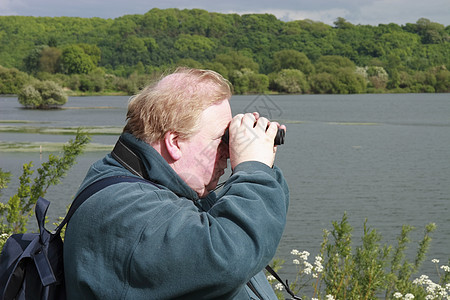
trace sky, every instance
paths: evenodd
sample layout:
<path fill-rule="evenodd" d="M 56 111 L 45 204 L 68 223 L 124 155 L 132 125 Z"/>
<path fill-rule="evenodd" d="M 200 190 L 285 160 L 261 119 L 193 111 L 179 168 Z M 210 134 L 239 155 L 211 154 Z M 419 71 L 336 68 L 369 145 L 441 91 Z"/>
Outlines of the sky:
<path fill-rule="evenodd" d="M 373 25 L 395 23 L 401 25 L 408 23 L 416 23 L 418 19 L 423 18 L 448 26 L 450 25 L 450 0 L 250 0 L 246 1 L 238 0 L 217 1 L 213 0 L 120 0 L 0 0 L 0 15 L 43 16 L 56 17 L 60 16 L 114 18 L 131 14 L 143 14 L 153 8 L 171 8 L 188 9 L 197 8 L 206 10 L 210 12 L 248 14 L 246 13 L 269 13 L 275 15 L 279 20 L 287 21 L 308 19 L 325 23 L 331 25 L 339 16 L 354 24 Z"/>

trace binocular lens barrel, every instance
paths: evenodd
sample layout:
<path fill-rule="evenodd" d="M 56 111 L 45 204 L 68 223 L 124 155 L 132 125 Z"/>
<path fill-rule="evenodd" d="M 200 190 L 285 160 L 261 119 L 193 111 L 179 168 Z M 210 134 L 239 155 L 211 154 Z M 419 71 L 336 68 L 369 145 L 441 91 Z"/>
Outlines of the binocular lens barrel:
<path fill-rule="evenodd" d="M 284 144 L 285 134 L 285 130 L 283 129 L 278 128 L 278 130 L 274 140 L 274 145 L 280 145 Z M 229 129 L 227 128 L 223 136 L 222 137 L 222 141 L 227 144 L 229 143 Z"/>

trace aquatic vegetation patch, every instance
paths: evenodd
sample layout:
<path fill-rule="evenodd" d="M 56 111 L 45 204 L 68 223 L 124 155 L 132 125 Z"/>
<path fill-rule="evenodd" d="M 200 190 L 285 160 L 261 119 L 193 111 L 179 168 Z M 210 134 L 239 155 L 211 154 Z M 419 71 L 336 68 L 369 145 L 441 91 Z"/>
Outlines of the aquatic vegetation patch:
<path fill-rule="evenodd" d="M 0 120 L 0 123 L 11 124 L 48 124 L 52 122 L 46 121 L 37 121 L 19 120 Z"/>
<path fill-rule="evenodd" d="M 380 125 L 379 123 L 367 122 L 330 122 L 327 124 L 334 125 L 367 125 L 371 126 L 376 125 Z"/>
<path fill-rule="evenodd" d="M 14 142 L 0 141 L 0 152 L 39 152 L 43 153 L 44 152 L 58 152 L 62 150 L 64 145 L 68 143 L 52 142 Z M 108 145 L 96 143 L 88 143 L 84 151 L 109 151 L 113 149 L 113 145 Z"/>
<path fill-rule="evenodd" d="M 27 126 L 0 126 L 0 132 L 7 133 L 21 133 L 44 134 L 67 135 L 75 135 L 77 131 L 78 127 L 49 127 L 41 126 L 43 127 Z M 96 127 L 87 127 L 81 128 L 85 131 L 91 135 L 117 135 L 121 134 L 123 127 L 101 126 Z"/>

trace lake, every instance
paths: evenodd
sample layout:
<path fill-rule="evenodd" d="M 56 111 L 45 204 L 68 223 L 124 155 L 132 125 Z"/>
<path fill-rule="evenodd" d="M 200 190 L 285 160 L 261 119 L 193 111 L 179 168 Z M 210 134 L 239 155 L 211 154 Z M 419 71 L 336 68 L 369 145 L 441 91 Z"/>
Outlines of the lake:
<path fill-rule="evenodd" d="M 294 281 L 294 270 L 290 253 L 292 249 L 311 251 L 310 263 L 318 252 L 322 238 L 322 229 L 332 229 L 331 221 L 340 221 L 346 211 L 350 223 L 354 228 L 354 245 L 360 244 L 364 220 L 368 220 L 368 226 L 377 230 L 383 237 L 382 243 L 395 244 L 403 224 L 417 227 L 410 235 L 412 240 L 408 252 L 412 260 L 426 223 L 434 222 L 437 226 L 426 261 L 421 271 L 432 277 L 435 269 L 430 259 L 435 258 L 444 263 L 449 260 L 450 249 L 450 94 L 371 94 L 367 95 L 333 95 L 233 96 L 231 103 L 233 114 L 246 111 L 259 111 L 262 115 L 286 124 L 288 129 L 285 144 L 279 147 L 276 163 L 284 172 L 290 187 L 291 201 L 287 226 L 276 256 L 286 260 L 285 268 L 279 273 Z M 15 97 L 0 97 L 0 142 L 28 142 L 51 143 L 68 141 L 73 136 L 67 135 L 5 132 L 7 127 L 38 127 L 61 128 L 79 126 L 97 127 L 101 130 L 109 127 L 120 128 L 124 125 L 126 108 L 129 97 L 105 96 L 101 97 L 70 97 L 65 109 L 45 111 L 21 109 Z M 45 197 L 52 202 L 50 209 L 51 217 L 63 215 L 91 163 L 103 157 L 108 151 L 86 151 L 59 186 L 51 187 Z M 11 195 L 17 186 L 22 164 L 31 160 L 37 165 L 49 156 L 44 147 L 42 156 L 37 152 L 0 152 L 0 168 L 13 172 L 14 178 L 3 197 Z M 113 146 L 118 135 L 93 135 L 93 143 Z M 20 120 L 33 121 L 26 124 Z"/>

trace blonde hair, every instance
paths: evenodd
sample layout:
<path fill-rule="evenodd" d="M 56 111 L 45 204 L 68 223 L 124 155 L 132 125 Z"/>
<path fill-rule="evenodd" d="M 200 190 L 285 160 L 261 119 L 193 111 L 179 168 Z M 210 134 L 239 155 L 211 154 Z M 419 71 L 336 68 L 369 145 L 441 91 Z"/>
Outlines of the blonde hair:
<path fill-rule="evenodd" d="M 175 72 L 148 86 L 142 90 L 139 94 L 132 98 L 128 106 L 127 121 L 124 131 L 132 134 L 136 137 L 148 143 L 154 142 L 163 138 L 166 132 L 170 131 L 175 132 L 183 139 L 191 137 L 197 130 L 201 114 L 203 110 L 212 105 L 231 98 L 231 84 L 219 74 L 210 70 L 204 70 L 185 68 L 178 68 Z"/>

